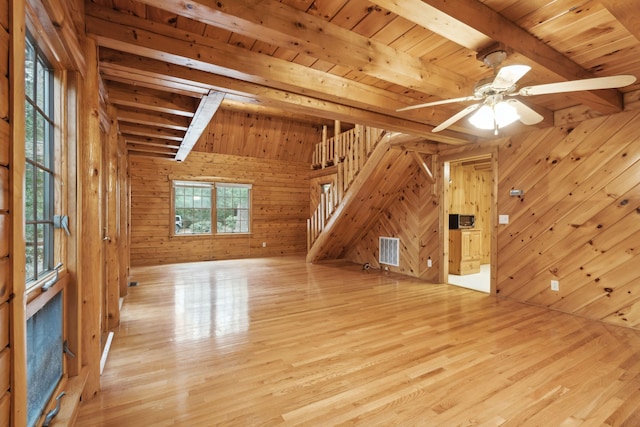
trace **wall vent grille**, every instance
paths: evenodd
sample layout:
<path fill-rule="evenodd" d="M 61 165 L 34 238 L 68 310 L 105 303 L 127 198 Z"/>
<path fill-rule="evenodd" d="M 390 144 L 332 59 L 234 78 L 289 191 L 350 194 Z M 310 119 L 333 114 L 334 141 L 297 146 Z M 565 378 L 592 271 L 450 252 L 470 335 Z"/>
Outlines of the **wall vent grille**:
<path fill-rule="evenodd" d="M 399 267 L 399 238 L 383 237 L 379 237 L 379 263 Z"/>

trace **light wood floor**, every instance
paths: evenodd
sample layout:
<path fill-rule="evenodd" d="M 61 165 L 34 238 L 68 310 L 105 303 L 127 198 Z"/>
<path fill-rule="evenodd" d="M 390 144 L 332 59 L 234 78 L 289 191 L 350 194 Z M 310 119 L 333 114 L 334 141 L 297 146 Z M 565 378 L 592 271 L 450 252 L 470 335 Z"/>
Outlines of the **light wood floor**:
<path fill-rule="evenodd" d="M 640 333 L 506 300 L 453 286 L 427 284 L 401 276 L 362 271 L 360 266 L 343 264 L 306 265 L 302 257 L 184 264 L 134 269 L 134 278 L 140 286 L 130 288 L 102 379 L 102 393 L 81 407 L 77 426 L 145 426 L 350 425 L 508 425 L 513 426 L 640 425 Z"/>

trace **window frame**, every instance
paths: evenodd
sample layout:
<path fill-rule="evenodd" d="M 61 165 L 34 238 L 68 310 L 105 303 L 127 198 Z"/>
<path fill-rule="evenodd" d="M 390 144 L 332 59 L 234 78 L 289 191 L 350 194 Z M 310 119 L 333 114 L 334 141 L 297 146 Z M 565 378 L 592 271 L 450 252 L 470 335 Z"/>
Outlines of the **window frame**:
<path fill-rule="evenodd" d="M 215 201 L 216 235 L 243 235 L 251 234 L 252 226 L 252 184 L 234 183 L 216 183 L 215 186 L 216 192 L 215 197 Z M 247 210 L 247 231 L 234 232 L 232 231 L 219 231 L 217 218 L 218 214 L 218 197 L 217 192 L 218 188 L 239 188 L 248 190 L 248 198 L 246 212 Z"/>
<path fill-rule="evenodd" d="M 32 50 L 33 58 L 33 84 L 31 93 L 27 93 L 27 88 L 25 84 L 25 140 L 24 205 L 25 215 L 24 219 L 25 241 L 25 285 L 28 292 L 38 288 L 42 282 L 48 279 L 54 271 L 55 260 L 58 250 L 59 243 L 55 237 L 53 218 L 58 201 L 56 195 L 57 179 L 56 166 L 59 161 L 56 155 L 56 146 L 59 142 L 56 132 L 56 88 L 59 83 L 56 78 L 56 71 L 35 38 L 27 31 L 25 38 L 25 76 L 27 72 L 27 49 Z M 26 239 L 30 227 L 34 227 L 33 258 L 33 276 L 27 273 L 29 264 L 26 259 L 26 250 L 28 246 Z M 38 173 L 44 174 L 42 219 L 38 217 Z M 43 229 L 43 271 L 38 271 L 38 229 L 41 225 Z M 37 153 L 38 141 L 38 124 L 41 119 L 43 123 L 43 149 L 41 162 Z M 27 209 L 27 188 L 29 179 L 33 190 L 32 205 L 31 210 Z M 39 67 L 43 70 L 45 88 L 39 94 L 38 84 L 40 80 L 38 76 Z M 32 115 L 32 129 L 31 136 L 27 131 L 28 115 Z M 27 153 L 27 142 L 31 144 L 31 159 Z M 40 102 L 38 95 L 43 95 L 44 99 Z M 30 135 L 31 141 L 26 140 Z M 34 94 L 36 99 L 31 99 Z M 31 168 L 32 172 L 28 173 Z"/>
<path fill-rule="evenodd" d="M 249 183 L 233 182 L 224 182 L 193 179 L 170 179 L 171 191 L 171 202 L 169 228 L 169 233 L 170 237 L 205 237 L 246 236 L 252 234 L 252 227 L 253 223 L 252 218 L 252 196 L 253 184 Z M 196 187 L 209 187 L 211 190 L 211 199 L 210 214 L 211 226 L 208 232 L 196 233 L 178 233 L 175 224 L 177 214 L 176 199 L 176 187 L 181 185 L 192 185 Z M 217 220 L 218 209 L 217 204 L 218 200 L 217 193 L 218 188 L 244 188 L 249 190 L 248 198 L 247 217 L 247 231 L 237 232 L 230 232 L 218 231 Z"/>
<path fill-rule="evenodd" d="M 211 223 L 208 232 L 194 233 L 179 233 L 176 229 L 175 218 L 178 214 L 177 211 L 178 207 L 176 205 L 176 188 L 180 187 L 187 188 L 191 187 L 194 188 L 208 188 L 210 191 L 210 200 L 211 200 L 209 208 L 210 213 L 209 216 L 211 222 L 214 214 L 212 213 L 215 200 L 215 187 L 213 183 L 204 181 L 172 180 L 171 197 L 171 202 L 172 206 L 171 211 L 171 218 L 170 225 L 171 235 L 179 237 L 186 236 L 208 236 L 213 234 L 212 230 L 213 228 Z M 192 207 L 191 209 L 196 209 Z"/>

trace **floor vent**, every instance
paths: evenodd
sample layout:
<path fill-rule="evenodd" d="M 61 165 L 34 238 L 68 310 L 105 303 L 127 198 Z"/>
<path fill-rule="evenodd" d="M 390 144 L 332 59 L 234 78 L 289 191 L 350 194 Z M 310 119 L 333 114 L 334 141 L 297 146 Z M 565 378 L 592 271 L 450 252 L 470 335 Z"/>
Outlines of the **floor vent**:
<path fill-rule="evenodd" d="M 379 237 L 379 263 L 399 267 L 399 238 L 383 237 Z"/>

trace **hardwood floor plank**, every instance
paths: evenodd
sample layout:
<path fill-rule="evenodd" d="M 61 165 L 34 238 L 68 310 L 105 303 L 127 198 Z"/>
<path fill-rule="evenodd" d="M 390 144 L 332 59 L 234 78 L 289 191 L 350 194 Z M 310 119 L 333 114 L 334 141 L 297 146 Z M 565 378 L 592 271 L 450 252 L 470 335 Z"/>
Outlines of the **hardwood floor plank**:
<path fill-rule="evenodd" d="M 452 286 L 426 283 L 409 277 L 360 269 L 359 265 L 343 263 L 306 264 L 302 256 L 179 264 L 134 268 L 132 273 L 139 286 L 130 287 L 102 379 L 102 392 L 92 400 L 82 403 L 77 426 L 345 425 L 633 425 L 638 421 L 640 396 L 640 332 L 519 303 Z"/>

